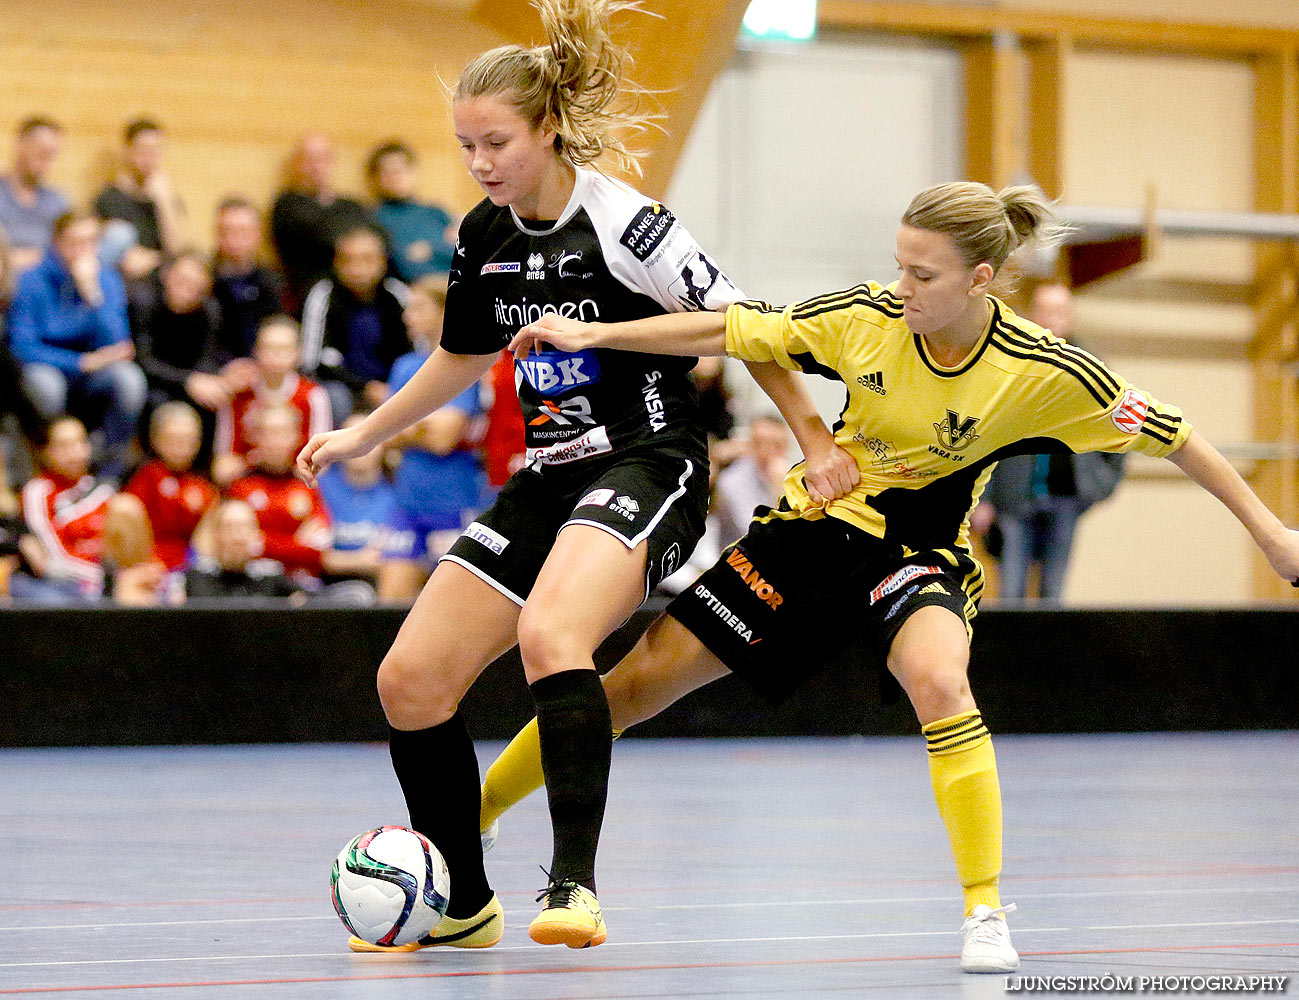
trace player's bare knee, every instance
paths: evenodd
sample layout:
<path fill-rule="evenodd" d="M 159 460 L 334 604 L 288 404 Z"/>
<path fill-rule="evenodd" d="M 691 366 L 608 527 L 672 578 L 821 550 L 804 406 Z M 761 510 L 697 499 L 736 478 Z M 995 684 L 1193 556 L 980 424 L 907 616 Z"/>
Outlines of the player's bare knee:
<path fill-rule="evenodd" d="M 968 682 L 963 671 L 948 669 L 914 669 L 899 680 L 907 694 L 918 717 L 923 724 L 955 715 L 974 706 Z"/>
<path fill-rule="evenodd" d="M 457 706 L 454 699 L 439 697 L 435 686 L 429 684 L 427 663 L 413 656 L 405 654 L 395 645 L 380 665 L 376 680 L 376 684 L 382 707 L 389 722 L 398 728 L 405 729 L 426 728 L 449 720 L 455 713 Z"/>
<path fill-rule="evenodd" d="M 581 654 L 565 629 L 558 627 L 544 608 L 525 605 L 518 622 L 518 638 L 520 654 L 529 683 L 553 673 L 574 667 Z"/>

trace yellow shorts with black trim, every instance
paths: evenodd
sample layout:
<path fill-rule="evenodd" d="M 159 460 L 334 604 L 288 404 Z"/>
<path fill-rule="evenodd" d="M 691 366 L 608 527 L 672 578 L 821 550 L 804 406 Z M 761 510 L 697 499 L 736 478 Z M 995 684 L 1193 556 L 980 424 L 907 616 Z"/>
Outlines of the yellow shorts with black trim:
<path fill-rule="evenodd" d="M 884 670 L 888 651 L 901 626 L 923 606 L 944 606 L 968 625 L 975 615 L 983 580 L 980 565 L 966 552 L 958 548 L 915 551 L 874 536 L 832 516 L 808 519 L 791 512 L 759 508 L 747 534 L 724 551 L 716 563 L 670 603 L 666 612 L 684 625 L 719 659 L 772 703 L 779 703 L 849 645 L 859 644 L 870 665 Z"/>

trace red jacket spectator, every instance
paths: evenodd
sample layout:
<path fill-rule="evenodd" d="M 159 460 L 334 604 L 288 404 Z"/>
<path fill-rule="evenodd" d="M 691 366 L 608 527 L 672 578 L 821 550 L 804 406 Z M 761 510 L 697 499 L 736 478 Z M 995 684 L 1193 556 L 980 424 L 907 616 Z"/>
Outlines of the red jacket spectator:
<path fill-rule="evenodd" d="M 304 446 L 312 435 L 333 429 L 328 395 L 322 387 L 305 376 L 290 373 L 278 389 L 270 389 L 262 380 L 250 388 L 237 392 L 229 403 L 218 411 L 214 452 L 218 455 L 231 454 L 246 458 L 252 447 L 252 425 L 259 411 L 271 405 L 287 405 L 301 413 L 302 427 L 299 449 Z"/>
<path fill-rule="evenodd" d="M 490 384 L 490 400 L 487 404 L 487 421 L 480 445 L 483 463 L 492 487 L 499 488 L 521 466 L 525 452 L 523 418 L 514 382 L 514 357 L 504 350 L 483 382 Z"/>
<path fill-rule="evenodd" d="M 34 477 L 23 487 L 21 495 L 23 514 L 29 529 L 43 545 L 48 555 L 49 563 L 45 575 L 54 578 L 74 581 L 86 592 L 97 592 L 102 585 L 103 573 L 100 564 L 103 530 L 108 504 L 115 492 L 110 484 L 97 482 L 91 474 L 72 479 L 47 470 Z"/>
<path fill-rule="evenodd" d="M 320 576 L 322 555 L 331 545 L 330 519 L 319 492 L 308 488 L 291 473 L 275 474 L 264 472 L 255 472 L 234 482 L 228 490 L 230 497 L 246 501 L 255 511 L 265 539 L 263 556 L 280 561 L 287 572 L 304 571 L 314 576 Z"/>
<path fill-rule="evenodd" d="M 144 506 L 153 530 L 155 555 L 171 572 L 184 566 L 190 539 L 201 518 L 219 497 L 215 485 L 197 472 L 173 472 L 161 460 L 151 460 L 131 478 L 124 491 L 138 497 Z"/>

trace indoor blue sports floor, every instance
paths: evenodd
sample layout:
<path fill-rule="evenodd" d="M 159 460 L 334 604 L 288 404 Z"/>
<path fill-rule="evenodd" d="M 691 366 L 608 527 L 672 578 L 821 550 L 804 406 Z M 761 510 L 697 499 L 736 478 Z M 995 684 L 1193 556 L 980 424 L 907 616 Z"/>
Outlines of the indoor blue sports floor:
<path fill-rule="evenodd" d="M 931 796 L 923 743 L 918 737 L 799 740 L 619 741 L 598 874 L 610 941 L 588 952 L 535 946 L 525 934 L 550 848 L 543 795 L 535 795 L 507 816 L 487 868 L 508 914 L 504 940 L 490 951 L 439 949 L 401 956 L 352 955 L 328 897 L 332 858 L 355 832 L 405 818 L 384 745 L 296 745 L 207 748 L 7 750 L 0 754 L 0 830 L 7 869 L 0 883 L 0 995 L 219 998 L 617 998 L 998 997 L 1009 995 L 1005 976 L 964 976 L 957 967 L 961 909 L 950 854 Z M 1003 736 L 996 739 L 1007 821 L 1003 899 L 1019 905 L 1010 922 L 1025 976 L 1287 975 L 1291 994 L 1299 988 L 1299 732 L 1110 736 Z M 478 746 L 484 768 L 501 745 Z"/>

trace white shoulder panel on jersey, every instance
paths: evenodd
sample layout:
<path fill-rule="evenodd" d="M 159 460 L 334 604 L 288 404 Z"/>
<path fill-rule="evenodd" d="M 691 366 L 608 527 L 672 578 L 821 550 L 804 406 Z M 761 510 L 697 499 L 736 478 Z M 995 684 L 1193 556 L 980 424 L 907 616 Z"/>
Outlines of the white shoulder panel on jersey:
<path fill-rule="evenodd" d="M 593 224 L 607 267 L 620 282 L 653 299 L 669 312 L 721 309 L 746 297 L 703 250 L 668 209 L 625 184 L 590 170 L 579 170 L 579 183 L 588 185 L 583 204 Z"/>

